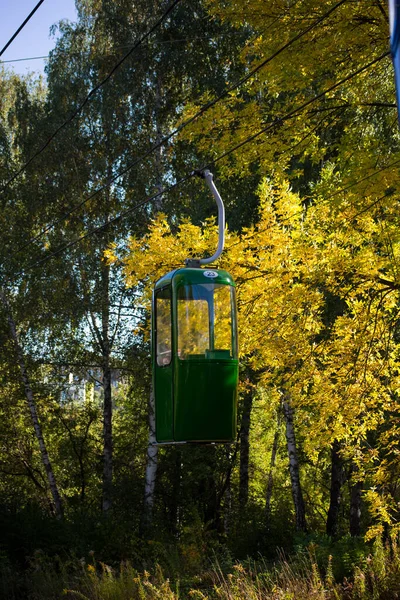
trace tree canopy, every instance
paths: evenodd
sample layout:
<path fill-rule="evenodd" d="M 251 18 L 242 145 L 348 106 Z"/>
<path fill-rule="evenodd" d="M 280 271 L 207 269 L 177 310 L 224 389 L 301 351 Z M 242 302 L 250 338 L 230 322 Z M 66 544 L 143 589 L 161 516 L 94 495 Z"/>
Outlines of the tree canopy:
<path fill-rule="evenodd" d="M 181 557 L 194 571 L 203 559 L 198 539 L 239 556 L 294 546 L 298 533 L 388 539 L 399 533 L 399 264 L 400 252 L 399 180 L 400 151 L 386 4 L 380 1 L 194 0 L 181 0 L 163 17 L 170 3 L 77 0 L 78 21 L 58 23 L 58 37 L 43 77 L 19 77 L 3 68 L 0 73 L 0 339 L 0 435 L 0 504 L 8 516 L 28 515 L 40 529 L 43 516 L 52 524 L 57 515 L 76 551 L 98 544 L 111 559 L 133 556 L 146 536 L 154 544 L 144 561 L 174 539 Z M 237 282 L 240 370 L 237 441 L 230 446 L 156 448 L 152 443 L 150 312 L 152 286 L 161 275 L 184 264 L 184 259 L 212 254 L 217 244 L 216 210 L 204 183 L 193 177 L 193 170 L 211 168 L 227 210 L 226 248 L 215 266 L 228 270 Z"/>

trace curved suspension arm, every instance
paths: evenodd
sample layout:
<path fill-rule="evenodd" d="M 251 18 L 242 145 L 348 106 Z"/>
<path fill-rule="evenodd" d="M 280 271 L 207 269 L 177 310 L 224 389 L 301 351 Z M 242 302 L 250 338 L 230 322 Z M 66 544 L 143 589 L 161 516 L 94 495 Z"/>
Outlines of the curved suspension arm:
<path fill-rule="evenodd" d="M 208 186 L 216 201 L 218 209 L 218 225 L 219 233 L 218 246 L 216 252 L 211 257 L 205 258 L 199 260 L 195 259 L 188 259 L 185 261 L 187 265 L 193 266 L 209 264 L 217 260 L 223 251 L 225 238 L 225 208 L 221 197 L 213 181 L 213 174 L 208 170 L 200 171 L 195 173 L 203 178 L 204 178 Z"/>

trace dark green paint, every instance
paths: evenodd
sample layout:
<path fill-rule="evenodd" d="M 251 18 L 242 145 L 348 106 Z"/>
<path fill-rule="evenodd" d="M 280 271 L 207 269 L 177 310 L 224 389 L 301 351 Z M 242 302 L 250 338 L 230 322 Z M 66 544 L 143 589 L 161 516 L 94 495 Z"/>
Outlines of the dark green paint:
<path fill-rule="evenodd" d="M 236 399 L 238 360 L 230 359 L 223 362 L 211 359 L 182 361 L 178 359 L 177 364 L 175 394 L 174 437 L 175 441 L 209 441 L 228 442 L 233 440 L 236 435 Z"/>
<path fill-rule="evenodd" d="M 237 353 L 232 359 L 227 351 L 221 350 L 209 352 L 204 356 L 192 356 L 187 360 L 181 360 L 177 353 L 177 291 L 180 285 L 211 283 L 235 286 L 233 279 L 226 271 L 211 269 L 179 269 L 167 274 L 156 283 L 155 291 L 171 286 L 172 290 L 172 360 L 169 366 L 158 366 L 156 362 L 155 347 L 154 295 L 153 299 L 153 312 L 152 355 L 156 418 L 156 438 L 158 442 L 230 442 L 236 438 L 238 367 Z M 210 280 L 204 276 L 204 270 L 213 270 L 218 276 Z M 234 347 L 237 347 L 236 330 L 236 315 L 233 315 L 233 327 Z"/>
<path fill-rule="evenodd" d="M 168 366 L 160 367 L 156 366 L 155 370 L 154 383 L 156 422 L 156 437 L 158 441 L 174 441 L 173 430 L 173 421 L 174 417 L 173 404 L 173 362 Z"/>
<path fill-rule="evenodd" d="M 155 290 L 162 288 L 166 285 L 173 283 L 173 288 L 176 290 L 179 285 L 190 284 L 196 284 L 209 283 L 213 282 L 217 284 L 227 284 L 236 287 L 233 278 L 227 271 L 214 269 L 181 268 L 170 272 L 157 281 L 155 285 Z M 207 279 L 204 275 L 204 271 L 214 271 L 219 275 L 213 279 Z"/>

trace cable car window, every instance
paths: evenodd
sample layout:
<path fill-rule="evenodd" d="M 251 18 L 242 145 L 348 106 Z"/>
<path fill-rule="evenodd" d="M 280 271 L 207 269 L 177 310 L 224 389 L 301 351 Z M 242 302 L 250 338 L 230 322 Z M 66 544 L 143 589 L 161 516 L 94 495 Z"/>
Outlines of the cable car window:
<path fill-rule="evenodd" d="M 215 286 L 214 295 L 214 339 L 210 349 L 218 353 L 224 351 L 227 358 L 231 358 L 234 353 L 233 348 L 232 302 L 232 291 L 234 294 L 234 287 L 223 285 L 221 286 Z M 220 358 L 224 358 L 221 354 Z"/>
<path fill-rule="evenodd" d="M 167 287 L 156 292 L 156 359 L 158 366 L 165 366 L 171 364 L 172 348 L 172 339 L 171 332 L 172 328 L 171 315 L 171 287 Z"/>
<path fill-rule="evenodd" d="M 205 353 L 209 345 L 209 314 L 207 300 L 198 295 L 198 286 L 184 286 L 178 289 L 178 303 L 177 307 L 178 321 L 178 357 L 185 360 L 189 357 L 205 357 Z"/>
<path fill-rule="evenodd" d="M 178 338 L 178 355 L 181 360 L 198 358 L 221 359 L 229 359 L 236 355 L 236 338 L 232 316 L 232 309 L 234 305 L 234 288 L 228 285 L 210 283 L 210 284 L 185 285 L 179 288 L 177 296 Z"/>
<path fill-rule="evenodd" d="M 236 290 L 234 287 L 230 287 L 231 312 L 233 317 L 232 326 L 232 358 L 238 358 L 238 339 L 237 322 L 237 318 L 236 305 L 237 307 L 236 298 Z"/>

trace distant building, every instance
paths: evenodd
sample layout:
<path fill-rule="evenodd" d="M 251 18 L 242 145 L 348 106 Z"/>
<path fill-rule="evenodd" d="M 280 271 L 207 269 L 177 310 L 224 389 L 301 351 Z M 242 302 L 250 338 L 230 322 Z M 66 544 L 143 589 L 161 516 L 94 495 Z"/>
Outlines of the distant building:
<path fill-rule="evenodd" d="M 100 368 L 95 367 L 87 369 L 78 369 L 74 372 L 69 371 L 65 373 L 66 377 L 60 393 L 60 404 L 66 404 L 72 402 L 79 403 L 94 402 L 96 401 L 101 402 L 103 397 L 102 372 Z M 111 374 L 111 385 L 116 391 L 121 383 L 121 375 L 119 369 L 112 369 Z"/>

